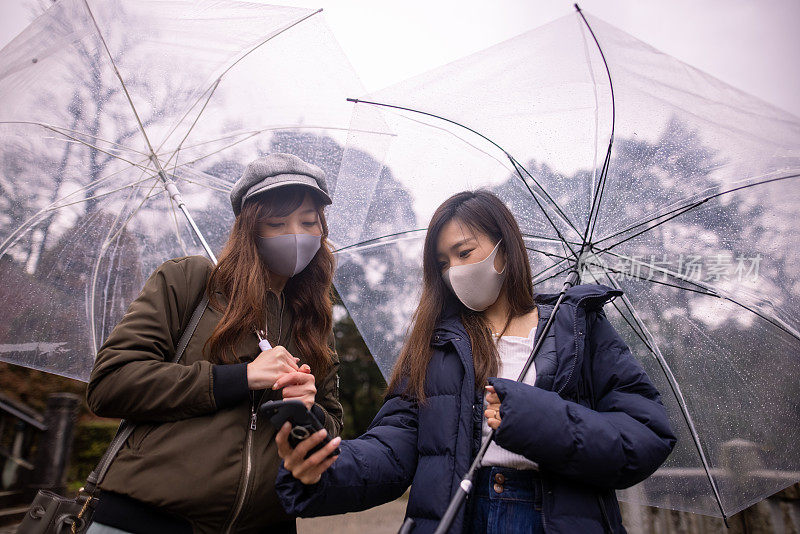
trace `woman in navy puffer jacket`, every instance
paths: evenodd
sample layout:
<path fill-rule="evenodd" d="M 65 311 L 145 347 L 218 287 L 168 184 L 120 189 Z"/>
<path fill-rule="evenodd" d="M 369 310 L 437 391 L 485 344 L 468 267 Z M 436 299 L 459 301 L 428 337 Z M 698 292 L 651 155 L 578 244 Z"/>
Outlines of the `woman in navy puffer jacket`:
<path fill-rule="evenodd" d="M 496 443 L 491 445 L 476 476 L 474 491 L 454 522 L 450 532 L 499 532 L 595 533 L 624 532 L 614 489 L 634 485 L 652 474 L 667 457 L 676 442 L 658 392 L 601 310 L 604 303 L 622 293 L 601 285 L 579 285 L 568 290 L 530 372 L 522 383 L 514 381 L 552 310 L 557 295 L 534 295 L 526 251 L 516 221 L 502 202 L 487 191 L 457 193 L 438 208 L 429 226 L 423 253 L 423 291 L 410 334 L 394 370 L 384 404 L 368 431 L 358 439 L 332 443 L 304 460 L 307 451 L 322 439 L 323 430 L 292 449 L 287 445 L 288 423 L 276 437 L 284 462 L 275 487 L 287 513 L 307 517 L 363 510 L 396 499 L 411 485 L 407 516 L 415 521 L 414 533 L 433 532 L 491 426 L 497 428 Z M 342 452 L 337 458 L 326 458 L 338 445 Z"/>

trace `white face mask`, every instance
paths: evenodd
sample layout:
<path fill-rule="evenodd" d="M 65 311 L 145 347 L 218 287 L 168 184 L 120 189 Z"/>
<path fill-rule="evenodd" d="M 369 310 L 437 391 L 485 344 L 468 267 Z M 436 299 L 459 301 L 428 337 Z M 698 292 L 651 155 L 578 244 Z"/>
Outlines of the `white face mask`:
<path fill-rule="evenodd" d="M 286 234 L 268 238 L 257 236 L 256 241 L 258 252 L 270 271 L 280 275 L 291 277 L 302 271 L 311 262 L 321 245 L 321 235 L 297 234 Z"/>
<path fill-rule="evenodd" d="M 485 260 L 472 264 L 453 266 L 443 273 L 443 277 L 447 286 L 466 307 L 474 311 L 483 311 L 495 302 L 498 297 L 505 278 L 506 267 L 499 273 L 495 270 L 494 261 L 498 251 L 500 240 Z"/>

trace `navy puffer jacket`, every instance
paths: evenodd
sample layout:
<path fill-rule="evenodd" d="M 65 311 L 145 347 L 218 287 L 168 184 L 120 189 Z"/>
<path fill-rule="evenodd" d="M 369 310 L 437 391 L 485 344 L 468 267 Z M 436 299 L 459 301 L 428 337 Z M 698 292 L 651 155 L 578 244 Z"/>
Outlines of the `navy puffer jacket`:
<path fill-rule="evenodd" d="M 550 331 L 556 347 L 547 358 L 537 358 L 535 387 L 503 379 L 490 379 L 501 399 L 501 422 L 496 439 L 500 446 L 526 456 L 540 465 L 544 495 L 542 514 L 546 533 L 605 533 L 600 499 L 613 531 L 624 532 L 614 489 L 627 487 L 647 478 L 666 459 L 676 442 L 659 394 L 603 313 L 603 303 L 622 292 L 599 285 L 577 285 L 568 291 Z M 329 515 L 362 510 L 396 499 L 411 485 L 407 515 L 415 520 L 414 534 L 433 532 L 479 447 L 484 393 L 476 388 L 469 338 L 454 310 L 443 318 L 432 341 L 434 349 L 426 377 L 426 401 L 421 404 L 404 395 L 390 394 L 365 435 L 342 443 L 340 457 L 316 485 L 304 485 L 281 467 L 275 487 L 287 513 L 303 517 Z M 556 295 L 538 295 L 541 329 Z M 468 532 L 465 506 L 454 523 L 451 532 Z"/>

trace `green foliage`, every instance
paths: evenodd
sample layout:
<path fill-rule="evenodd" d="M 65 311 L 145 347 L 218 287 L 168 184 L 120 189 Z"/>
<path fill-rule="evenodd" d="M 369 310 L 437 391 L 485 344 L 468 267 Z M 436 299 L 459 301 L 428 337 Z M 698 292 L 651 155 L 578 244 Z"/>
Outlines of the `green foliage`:
<path fill-rule="evenodd" d="M 90 421 L 80 422 L 76 425 L 73 449 L 67 475 L 68 487 L 72 490 L 76 490 L 82 486 L 85 480 L 97 464 L 116 433 L 118 422 L 106 420 L 98 421 Z"/>
<path fill-rule="evenodd" d="M 339 370 L 340 384 L 339 397 L 343 406 L 345 423 L 343 433 L 345 439 L 355 438 L 364 433 L 382 404 L 386 383 L 378 367 L 370 355 L 369 351 L 349 315 L 337 322 L 335 328 L 337 351 L 341 362 Z"/>

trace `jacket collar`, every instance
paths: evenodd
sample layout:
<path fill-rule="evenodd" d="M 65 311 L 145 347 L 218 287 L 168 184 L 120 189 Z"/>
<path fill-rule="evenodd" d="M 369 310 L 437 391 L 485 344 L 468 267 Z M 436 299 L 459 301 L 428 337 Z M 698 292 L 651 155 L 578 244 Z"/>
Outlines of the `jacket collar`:
<path fill-rule="evenodd" d="M 574 286 L 567 290 L 562 304 L 570 304 L 575 307 L 580 306 L 589 309 L 599 308 L 612 299 L 622 295 L 623 291 L 599 284 L 583 284 Z M 434 331 L 434 337 L 432 341 L 434 345 L 440 345 L 457 338 L 466 338 L 467 334 L 460 319 L 461 305 L 454 297 L 448 295 L 442 314 Z M 543 293 L 534 295 L 534 299 L 537 304 L 555 304 L 558 298 L 558 293 Z"/>
<path fill-rule="evenodd" d="M 467 338 L 467 333 L 463 326 L 460 316 L 462 310 L 462 306 L 458 300 L 452 295 L 448 295 L 442 313 L 434 330 L 434 334 L 432 342 L 435 345 L 440 345 L 457 338 Z"/>
<path fill-rule="evenodd" d="M 612 299 L 622 295 L 623 291 L 611 288 L 601 284 L 581 284 L 569 288 L 566 293 L 562 304 L 570 304 L 576 307 L 579 306 L 589 309 L 601 307 L 607 302 Z M 555 304 L 558 298 L 558 293 L 544 293 L 535 295 L 534 301 L 540 304 Z"/>

